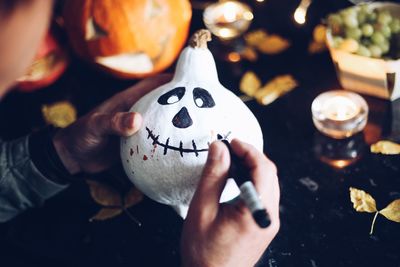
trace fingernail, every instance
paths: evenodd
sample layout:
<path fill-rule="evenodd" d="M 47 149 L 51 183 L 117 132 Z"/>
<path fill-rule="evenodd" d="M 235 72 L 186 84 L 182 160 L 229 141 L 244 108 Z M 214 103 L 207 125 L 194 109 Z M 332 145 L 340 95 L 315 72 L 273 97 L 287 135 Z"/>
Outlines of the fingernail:
<path fill-rule="evenodd" d="M 125 115 L 123 121 L 124 126 L 129 129 L 133 127 L 133 114 L 131 113 L 129 113 Z"/>
<path fill-rule="evenodd" d="M 215 141 L 217 142 L 214 142 L 210 145 L 209 150 L 208 158 L 211 160 L 218 160 L 222 158 L 223 154 L 223 150 L 220 145 L 219 143 L 222 143 L 219 141 Z"/>

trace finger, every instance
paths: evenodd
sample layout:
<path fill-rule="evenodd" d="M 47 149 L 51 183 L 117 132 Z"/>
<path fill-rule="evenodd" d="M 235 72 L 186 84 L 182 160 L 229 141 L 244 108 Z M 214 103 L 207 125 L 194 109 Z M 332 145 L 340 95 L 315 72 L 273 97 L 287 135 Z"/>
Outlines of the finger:
<path fill-rule="evenodd" d="M 279 206 L 280 192 L 276 167 L 263 153 L 251 145 L 241 141 L 234 139 L 231 143 L 233 152 L 243 159 L 245 163 L 250 169 L 252 180 L 265 206 L 270 214 L 272 228 L 274 228 L 279 221 Z"/>
<path fill-rule="evenodd" d="M 124 136 L 126 137 L 132 135 L 140 129 L 142 122 L 142 118 L 139 113 L 131 112 L 120 112 L 112 114 L 102 114 L 96 113 L 91 116 L 90 126 L 94 134 L 101 136 L 113 134 L 112 135 Z"/>
<path fill-rule="evenodd" d="M 143 121 L 142 117 L 139 113 L 135 112 L 125 112 L 123 116 L 122 121 L 120 125 L 116 125 L 116 127 L 120 127 L 119 129 L 120 133 L 119 135 L 127 137 L 132 135 L 138 131 L 141 127 Z"/>
<path fill-rule="evenodd" d="M 237 139 L 233 139 L 231 143 L 232 150 L 237 156 L 241 158 L 250 170 L 253 181 L 256 187 L 260 194 L 265 191 L 272 179 L 276 178 L 277 171 L 275 166 L 262 152 L 258 150 L 253 146 Z"/>
<path fill-rule="evenodd" d="M 143 96 L 152 90 L 170 81 L 172 77 L 172 74 L 159 74 L 159 75 L 143 80 L 121 93 L 121 97 L 126 101 L 123 101 L 123 110 L 127 110 L 136 102 Z"/>
<path fill-rule="evenodd" d="M 203 218 L 210 221 L 214 220 L 218 212 L 220 197 L 226 183 L 230 160 L 227 148 L 225 146 L 222 142 L 217 141 L 211 144 L 209 150 L 207 162 L 203 170 L 203 173 L 192 201 L 189 210 L 189 214 L 193 212 L 197 213 L 197 217 Z"/>

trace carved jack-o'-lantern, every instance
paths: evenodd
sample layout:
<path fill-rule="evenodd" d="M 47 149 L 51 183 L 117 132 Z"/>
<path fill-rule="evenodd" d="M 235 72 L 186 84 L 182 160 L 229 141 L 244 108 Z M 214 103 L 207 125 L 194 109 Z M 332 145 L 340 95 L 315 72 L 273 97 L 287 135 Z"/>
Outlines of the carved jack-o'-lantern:
<path fill-rule="evenodd" d="M 207 157 L 209 144 L 218 139 L 227 139 L 238 138 L 253 145 L 262 151 L 263 141 L 261 129 L 255 117 L 242 101 L 230 91 L 223 87 L 219 81 L 213 56 L 207 48 L 206 41 L 210 36 L 208 31 L 203 30 L 196 33 L 191 42 L 191 46 L 184 49 L 180 56 L 173 80 L 149 93 L 142 98 L 132 107 L 131 111 L 139 112 L 143 117 L 142 129 L 132 136 L 121 140 L 121 156 L 125 172 L 136 186 L 149 197 L 157 201 L 174 207 L 182 217 L 186 217 L 187 209 L 198 182 Z M 238 195 L 238 189 L 235 183 L 232 181 L 226 185 L 221 201 L 226 201 Z"/>
<path fill-rule="evenodd" d="M 172 64 L 178 55 L 186 40 L 191 18 L 191 7 L 188 0 L 68 0 L 65 5 L 64 14 L 65 23 L 72 46 L 79 55 L 96 63 L 116 76 L 123 78 L 139 78 L 162 71 Z"/>

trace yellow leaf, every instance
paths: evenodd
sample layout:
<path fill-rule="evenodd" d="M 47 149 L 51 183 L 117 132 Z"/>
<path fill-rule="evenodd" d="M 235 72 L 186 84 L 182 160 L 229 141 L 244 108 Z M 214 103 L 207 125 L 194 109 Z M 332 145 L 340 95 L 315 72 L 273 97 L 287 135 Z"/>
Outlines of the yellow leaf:
<path fill-rule="evenodd" d="M 372 196 L 365 192 L 365 191 L 350 187 L 350 195 L 351 201 L 353 204 L 353 208 L 358 212 L 367 212 L 372 213 L 377 211 L 376 207 L 376 203 Z"/>
<path fill-rule="evenodd" d="M 62 101 L 49 105 L 43 105 L 42 108 L 42 113 L 44 118 L 47 123 L 52 125 L 56 127 L 64 128 L 76 121 L 77 116 L 77 112 L 75 108 L 70 102 L 66 101 Z"/>
<path fill-rule="evenodd" d="M 261 43 L 267 39 L 268 35 L 266 31 L 262 29 L 258 29 L 248 33 L 244 36 L 244 38 L 247 44 L 251 46 L 256 47 Z"/>
<path fill-rule="evenodd" d="M 323 43 L 323 45 L 326 41 L 326 27 L 324 25 L 320 24 L 316 26 L 313 31 L 313 40 L 318 43 Z"/>
<path fill-rule="evenodd" d="M 121 214 L 123 210 L 120 208 L 101 208 L 100 211 L 91 218 L 90 217 L 90 221 L 102 221 L 113 218 Z"/>
<path fill-rule="evenodd" d="M 284 51 L 290 47 L 290 42 L 282 37 L 278 35 L 269 35 L 268 37 L 256 46 L 259 51 L 265 54 L 271 55 L 278 54 Z"/>
<path fill-rule="evenodd" d="M 400 145 L 391 141 L 383 140 L 371 145 L 371 149 L 370 147 L 372 153 L 379 153 L 387 155 L 393 155 L 400 154 Z"/>
<path fill-rule="evenodd" d="M 296 80 L 290 75 L 282 75 L 276 77 L 263 86 L 262 88 L 255 93 L 255 97 L 259 103 L 264 104 L 262 105 L 267 105 L 271 103 L 280 97 L 291 91 L 298 86 L 298 84 Z"/>
<path fill-rule="evenodd" d="M 240 82 L 240 90 L 244 93 L 252 97 L 261 86 L 261 81 L 255 73 L 250 71 L 247 71 L 243 76 Z"/>
<path fill-rule="evenodd" d="M 269 35 L 265 30 L 259 29 L 246 34 L 244 38 L 247 44 L 248 45 L 256 48 L 262 53 L 271 55 L 280 53 L 284 51 L 290 47 L 290 42 L 286 39 L 280 36 L 275 34 Z"/>
<path fill-rule="evenodd" d="M 105 207 L 121 207 L 122 209 L 122 199 L 121 194 L 111 187 L 102 183 L 96 182 L 91 180 L 87 180 L 87 184 L 89 185 L 90 193 L 94 201 L 99 204 Z"/>
<path fill-rule="evenodd" d="M 101 221 L 113 218 L 119 215 L 124 211 L 125 211 L 128 217 L 139 225 L 141 224 L 136 218 L 132 216 L 127 209 L 140 202 L 143 198 L 143 194 L 137 189 L 133 187 L 125 194 L 123 200 L 120 193 L 115 189 L 105 184 L 90 180 L 86 180 L 89 187 L 91 196 L 96 203 L 97 203 L 104 207 L 98 211 L 96 215 L 94 215 L 89 221 Z"/>
<path fill-rule="evenodd" d="M 400 199 L 397 199 L 389 204 L 387 207 L 379 211 L 379 213 L 386 217 L 388 219 L 392 221 L 400 223 Z"/>
<path fill-rule="evenodd" d="M 129 208 L 138 203 L 143 199 L 143 193 L 136 188 L 134 187 L 132 187 L 125 196 L 124 199 L 125 208 Z"/>

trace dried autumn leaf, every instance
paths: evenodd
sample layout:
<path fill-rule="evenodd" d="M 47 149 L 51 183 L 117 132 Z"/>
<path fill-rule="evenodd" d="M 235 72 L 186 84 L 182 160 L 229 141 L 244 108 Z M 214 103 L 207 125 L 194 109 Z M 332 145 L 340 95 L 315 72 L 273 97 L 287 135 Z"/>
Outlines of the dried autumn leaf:
<path fill-rule="evenodd" d="M 244 93 L 252 97 L 261 86 L 261 81 L 255 73 L 251 71 L 247 71 L 243 76 L 240 82 L 240 90 Z"/>
<path fill-rule="evenodd" d="M 350 187 L 350 194 L 351 200 L 353 204 L 354 209 L 359 212 L 364 212 L 375 213 L 372 222 L 370 231 L 370 235 L 373 235 L 374 227 L 378 214 L 382 215 L 388 219 L 400 223 L 400 199 L 398 199 L 389 204 L 387 207 L 379 211 L 377 211 L 376 207 L 376 203 L 372 196 L 365 192 L 365 191 Z"/>
<path fill-rule="evenodd" d="M 122 207 L 122 198 L 120 193 L 118 192 L 113 188 L 105 184 L 89 180 L 87 182 L 88 186 L 89 184 L 90 193 L 94 201 L 99 204 L 105 207 Z"/>
<path fill-rule="evenodd" d="M 255 93 L 255 98 L 260 104 L 267 105 L 271 103 L 280 97 L 291 91 L 298 86 L 297 81 L 290 75 L 282 75 L 276 77 L 263 86 L 262 88 Z"/>
<path fill-rule="evenodd" d="M 365 191 L 350 187 L 350 195 L 351 201 L 353 204 L 353 208 L 358 212 L 366 212 L 371 213 L 375 212 L 375 214 L 373 218 L 370 231 L 370 235 L 372 235 L 374 230 L 374 226 L 376 221 L 377 216 L 379 213 L 376 208 L 376 203 L 372 196 L 365 192 Z"/>
<path fill-rule="evenodd" d="M 125 211 L 128 217 L 139 225 L 141 224 L 138 220 L 131 215 L 127 210 L 130 206 L 131 207 L 139 202 L 143 199 L 143 194 L 137 189 L 133 187 L 125 194 L 123 198 L 119 192 L 113 188 L 105 184 L 89 180 L 87 182 L 88 186 L 89 184 L 90 193 L 94 201 L 104 207 L 98 211 L 89 221 L 101 221 L 113 218 L 119 215 L 124 211 Z"/>
<path fill-rule="evenodd" d="M 56 127 L 64 128 L 66 127 L 75 121 L 76 121 L 77 116 L 77 112 L 75 108 L 70 102 L 66 101 L 61 101 L 63 102 L 59 102 L 49 105 L 43 105 L 42 108 L 42 113 L 44 118 L 47 123 L 52 125 Z"/>
<path fill-rule="evenodd" d="M 371 149 L 370 147 L 372 153 L 379 153 L 387 155 L 393 155 L 400 154 L 400 145 L 391 141 L 383 140 L 371 145 Z"/>
<path fill-rule="evenodd" d="M 286 50 L 291 46 L 290 42 L 286 39 L 278 35 L 273 34 L 275 35 L 270 35 L 264 40 L 255 47 L 261 52 L 265 54 L 271 55 L 278 54 Z"/>
<path fill-rule="evenodd" d="M 316 26 L 313 31 L 313 40 L 318 43 L 325 43 L 326 41 L 326 30 L 327 30 L 325 26 L 321 24 L 320 24 Z"/>
<path fill-rule="evenodd" d="M 136 188 L 134 187 L 132 187 L 125 196 L 124 199 L 124 204 L 125 208 L 128 208 L 140 202 L 143 198 L 143 193 Z"/>
<path fill-rule="evenodd" d="M 93 217 L 88 220 L 91 221 L 102 221 L 113 218 L 119 215 L 123 212 L 123 209 L 119 208 L 101 208 Z"/>
<path fill-rule="evenodd" d="M 400 223 L 400 199 L 397 199 L 389 204 L 387 207 L 379 211 L 379 213 L 386 217 L 388 219 L 392 221 Z"/>
<path fill-rule="evenodd" d="M 244 38 L 247 44 L 254 47 L 257 47 L 258 45 L 266 40 L 268 36 L 268 34 L 265 30 L 261 29 L 260 29 L 249 32 L 244 37 Z"/>
<path fill-rule="evenodd" d="M 365 192 L 365 191 L 350 187 L 350 195 L 351 201 L 353 204 L 353 208 L 358 212 L 368 212 L 370 213 L 377 212 L 376 205 L 376 203 L 372 196 Z"/>

